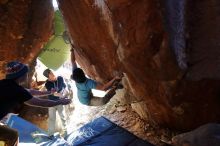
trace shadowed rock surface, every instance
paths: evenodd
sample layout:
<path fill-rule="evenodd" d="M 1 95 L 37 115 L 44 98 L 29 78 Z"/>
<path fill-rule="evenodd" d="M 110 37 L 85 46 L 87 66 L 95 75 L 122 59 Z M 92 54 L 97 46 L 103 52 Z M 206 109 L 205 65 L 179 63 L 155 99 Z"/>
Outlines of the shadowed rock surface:
<path fill-rule="evenodd" d="M 211 123 L 202 126 L 192 131 L 178 135 L 174 137 L 173 137 L 172 141 L 175 146 L 184 146 L 184 144 L 188 144 L 188 146 L 219 146 L 220 144 L 220 125 L 215 123 Z"/>
<path fill-rule="evenodd" d="M 54 16 L 52 3 L 48 0 L 1 0 L 0 3 L 0 55 L 0 78 L 4 78 L 4 72 L 5 64 L 9 61 L 14 60 L 18 60 L 31 65 L 34 61 L 38 55 L 44 43 L 47 42 L 52 32 L 53 14 Z"/>
<path fill-rule="evenodd" d="M 178 1 L 169 0 L 165 1 L 143 0 L 62 0 L 58 0 L 60 6 L 77 52 L 77 60 L 87 73 L 91 77 L 100 81 L 105 81 L 111 78 L 117 72 L 124 72 L 126 75 L 128 93 L 133 96 L 131 101 L 142 101 L 140 105 L 144 110 L 152 121 L 172 128 L 176 128 L 185 130 L 212 121 L 219 121 L 219 84 L 219 45 L 218 40 L 220 31 L 218 26 L 219 22 L 219 14 L 220 8 L 217 0 L 211 2 L 205 1 Z"/>

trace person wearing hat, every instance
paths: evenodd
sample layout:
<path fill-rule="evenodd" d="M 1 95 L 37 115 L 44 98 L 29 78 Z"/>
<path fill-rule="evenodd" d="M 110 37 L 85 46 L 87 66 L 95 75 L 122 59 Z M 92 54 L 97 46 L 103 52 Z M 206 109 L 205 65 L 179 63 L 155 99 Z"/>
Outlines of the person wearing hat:
<path fill-rule="evenodd" d="M 54 93 L 54 91 L 41 91 L 23 88 L 25 87 L 21 86 L 28 82 L 28 66 L 24 64 L 17 61 L 12 61 L 7 64 L 6 71 L 6 75 L 5 79 L 0 80 L 0 120 L 9 113 L 19 113 L 19 111 L 24 103 L 33 106 L 47 107 L 51 107 L 59 105 L 64 105 L 68 104 L 72 101 L 64 98 L 56 101 L 54 101 L 45 99 L 41 99 L 37 97 L 50 95 Z"/>
<path fill-rule="evenodd" d="M 110 100 L 116 93 L 115 91 L 118 89 L 122 89 L 123 87 L 123 86 L 120 82 L 123 76 L 123 74 L 118 75 L 105 84 L 102 84 L 94 80 L 90 79 L 86 77 L 84 71 L 80 68 L 78 68 L 75 60 L 74 47 L 72 44 L 71 53 L 72 72 L 71 79 L 73 79 L 74 80 L 77 88 L 77 95 L 80 102 L 81 103 L 85 105 L 92 106 L 99 106 L 104 105 L 110 101 Z M 92 89 L 102 90 L 103 91 L 107 91 L 107 94 L 103 97 L 102 98 L 94 96 L 92 93 Z"/>
<path fill-rule="evenodd" d="M 56 90 L 56 93 L 54 95 L 50 95 L 47 97 L 51 100 L 56 101 L 63 98 L 65 90 L 66 90 L 66 85 L 62 76 L 60 76 L 56 77 L 53 72 L 49 69 L 46 69 L 43 73 L 43 75 L 47 78 L 49 78 L 46 81 L 45 86 L 48 92 L 54 89 Z M 62 134 L 64 137 L 67 133 L 66 125 L 66 117 L 64 111 L 64 106 L 62 105 L 57 105 L 59 106 L 50 107 L 49 110 L 48 128 L 48 134 L 51 135 L 57 131 L 55 131 L 56 123 L 56 113 L 57 111 L 59 115 L 62 123 L 63 128 L 62 130 Z"/>

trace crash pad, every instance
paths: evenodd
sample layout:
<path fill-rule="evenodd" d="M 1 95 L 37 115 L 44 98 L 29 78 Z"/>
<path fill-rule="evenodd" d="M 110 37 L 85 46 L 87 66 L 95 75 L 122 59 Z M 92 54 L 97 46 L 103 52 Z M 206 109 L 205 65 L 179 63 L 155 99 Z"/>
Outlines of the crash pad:
<path fill-rule="evenodd" d="M 52 37 L 50 39 L 45 45 L 42 50 L 42 51 L 38 57 L 39 60 L 47 67 L 51 69 L 56 70 L 63 65 L 66 60 L 70 57 L 70 47 L 69 38 L 65 29 L 65 25 L 61 14 L 59 10 L 57 10 L 56 12 L 55 10 L 54 25 L 54 33 Z"/>
<path fill-rule="evenodd" d="M 31 143 L 35 142 L 36 145 L 43 146 L 154 146 L 147 141 L 139 138 L 125 129 L 117 125 L 106 118 L 104 117 L 100 117 L 86 124 L 77 130 L 69 134 L 64 138 L 57 136 L 37 137 L 33 138 L 33 133 L 45 133 L 44 131 L 39 128 L 35 125 L 21 118 L 14 115 L 9 118 L 9 120 L 7 124 L 8 126 L 17 130 L 19 134 L 19 142 L 22 143 Z"/>
<path fill-rule="evenodd" d="M 76 146 L 154 146 L 145 140 L 143 140 L 134 135 L 125 129 L 117 125 L 106 118 L 104 117 L 100 117 L 96 119 L 85 125 L 78 130 L 72 133 L 66 137 L 67 141 L 73 145 Z"/>

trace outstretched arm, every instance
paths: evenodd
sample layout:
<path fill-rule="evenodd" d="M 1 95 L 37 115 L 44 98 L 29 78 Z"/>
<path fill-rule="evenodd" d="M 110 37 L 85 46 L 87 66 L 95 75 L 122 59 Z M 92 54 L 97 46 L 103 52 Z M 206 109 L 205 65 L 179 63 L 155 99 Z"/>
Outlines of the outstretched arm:
<path fill-rule="evenodd" d="M 75 70 L 73 69 L 77 68 L 77 66 L 75 58 L 74 47 L 72 43 L 71 46 L 71 51 L 70 49 L 71 53 L 71 57 L 72 69 Z"/>
<path fill-rule="evenodd" d="M 50 91 L 42 91 L 31 89 L 26 89 L 32 96 L 37 97 L 42 97 L 46 96 L 51 95 L 55 92 L 54 90 Z"/>
<path fill-rule="evenodd" d="M 122 75 L 118 75 L 120 76 L 116 76 L 111 80 L 105 84 L 102 84 L 98 83 L 96 87 L 97 90 L 101 90 L 106 91 L 107 90 L 114 85 L 115 82 L 118 82 L 122 80 L 120 79 L 124 76 Z"/>
<path fill-rule="evenodd" d="M 44 99 L 36 98 L 38 97 L 33 97 L 33 98 L 25 102 L 25 104 L 32 106 L 43 107 L 51 107 L 59 105 L 66 105 L 72 102 L 71 101 L 71 100 L 66 98 L 62 98 L 62 99 L 56 101 Z"/>
<path fill-rule="evenodd" d="M 52 107 L 58 105 L 65 105 L 70 103 L 72 101 L 69 99 L 63 98 L 56 101 L 45 99 L 41 99 L 37 97 L 49 96 L 47 95 L 52 95 L 55 91 L 54 89 L 50 91 L 41 91 L 30 89 L 25 89 L 34 97 L 29 100 L 25 102 L 25 104 L 33 106 L 46 107 Z"/>

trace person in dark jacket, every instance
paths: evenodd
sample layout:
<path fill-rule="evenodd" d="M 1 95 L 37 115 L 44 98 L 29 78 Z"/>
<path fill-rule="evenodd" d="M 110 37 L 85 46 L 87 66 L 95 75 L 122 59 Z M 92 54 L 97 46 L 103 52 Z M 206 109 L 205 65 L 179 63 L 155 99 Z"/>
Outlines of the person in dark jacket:
<path fill-rule="evenodd" d="M 51 95 L 55 92 L 53 91 L 41 91 L 29 89 L 22 87 L 23 84 L 28 81 L 28 66 L 20 62 L 16 61 L 12 61 L 7 64 L 6 71 L 6 75 L 5 79 L 1 80 L 0 81 L 0 120 L 9 113 L 19 113 L 19 111 L 24 103 L 33 106 L 47 107 L 51 107 L 59 105 L 64 105 L 68 104 L 72 101 L 64 98 L 59 100 L 54 101 L 45 99 L 41 99 L 38 97 L 43 96 Z"/>
<path fill-rule="evenodd" d="M 49 69 L 46 69 L 43 73 L 44 76 L 48 78 L 45 84 L 47 91 L 50 91 L 54 89 L 56 90 L 56 93 L 54 95 L 50 95 L 47 97 L 51 100 L 56 101 L 62 99 L 65 91 L 66 85 L 64 82 L 64 81 L 63 77 L 60 76 L 56 77 L 53 72 Z M 62 132 L 64 136 L 67 134 L 66 123 L 66 116 L 64 112 L 64 106 L 62 105 L 57 105 L 59 106 L 50 107 L 49 110 L 49 116 L 48 127 L 48 131 L 49 135 L 51 135 L 57 131 L 55 131 L 56 121 L 56 113 L 57 111 L 59 115 L 62 122 L 63 130 Z"/>

